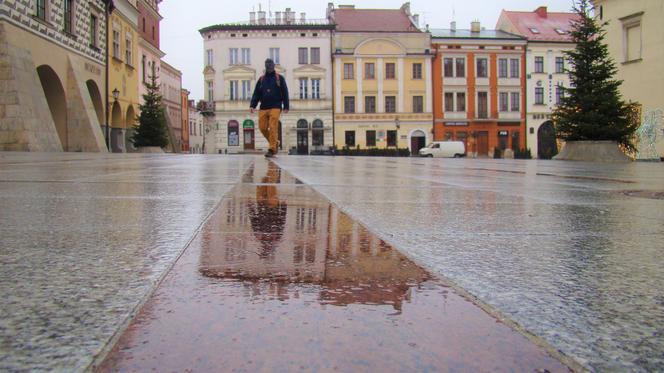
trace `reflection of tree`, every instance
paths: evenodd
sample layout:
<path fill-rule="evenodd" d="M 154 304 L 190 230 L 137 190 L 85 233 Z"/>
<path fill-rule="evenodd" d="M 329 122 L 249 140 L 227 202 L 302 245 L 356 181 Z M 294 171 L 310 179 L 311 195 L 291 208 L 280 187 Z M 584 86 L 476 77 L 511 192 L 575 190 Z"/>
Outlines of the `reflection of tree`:
<path fill-rule="evenodd" d="M 258 254 L 262 258 L 267 258 L 274 254 L 277 245 L 282 237 L 286 221 L 287 205 L 286 201 L 280 201 L 278 197 L 276 184 L 280 182 L 280 169 L 270 161 L 266 176 L 262 178 L 262 185 L 257 185 L 256 190 L 256 202 L 249 204 L 251 225 L 255 236 L 262 246 L 262 251 Z"/>

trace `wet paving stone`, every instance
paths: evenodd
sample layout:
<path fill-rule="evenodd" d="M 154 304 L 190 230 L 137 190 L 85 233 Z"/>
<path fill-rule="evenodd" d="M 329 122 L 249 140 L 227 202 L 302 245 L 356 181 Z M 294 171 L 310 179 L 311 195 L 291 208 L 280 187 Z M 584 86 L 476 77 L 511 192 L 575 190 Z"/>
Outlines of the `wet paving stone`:
<path fill-rule="evenodd" d="M 443 283 L 343 212 L 321 195 L 272 163 L 257 159 L 237 186 L 227 194 L 147 303 L 97 370 L 101 372 L 182 371 L 342 371 L 346 372 L 393 371 L 421 371 L 562 372 L 570 370 L 540 347 Z"/>

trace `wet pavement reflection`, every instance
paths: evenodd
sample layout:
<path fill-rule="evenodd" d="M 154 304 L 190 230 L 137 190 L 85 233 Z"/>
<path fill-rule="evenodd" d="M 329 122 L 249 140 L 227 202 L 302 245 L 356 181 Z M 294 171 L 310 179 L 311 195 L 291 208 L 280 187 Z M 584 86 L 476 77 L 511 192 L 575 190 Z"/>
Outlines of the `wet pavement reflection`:
<path fill-rule="evenodd" d="M 291 371 L 295 370 L 320 371 L 569 371 L 567 367 L 529 340 L 434 278 L 430 274 L 333 205 L 321 195 L 269 161 L 256 160 L 236 187 L 229 192 L 102 364 L 97 371 Z"/>

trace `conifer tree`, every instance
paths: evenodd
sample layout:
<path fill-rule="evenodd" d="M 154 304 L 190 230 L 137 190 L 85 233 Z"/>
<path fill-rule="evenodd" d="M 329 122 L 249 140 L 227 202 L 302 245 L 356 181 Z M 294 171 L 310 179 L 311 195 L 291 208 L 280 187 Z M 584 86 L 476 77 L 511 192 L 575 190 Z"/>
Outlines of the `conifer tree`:
<path fill-rule="evenodd" d="M 149 78 L 149 82 L 144 83 L 147 89 L 147 93 L 143 95 L 144 104 L 139 105 L 140 110 L 139 123 L 131 139 L 135 147 L 145 147 L 152 146 L 164 148 L 169 144 L 166 120 L 162 101 L 162 97 L 159 92 L 160 86 L 157 82 L 157 78 L 154 64 L 152 64 Z"/>
<path fill-rule="evenodd" d="M 629 150 L 634 150 L 633 135 L 639 125 L 636 115 L 638 105 L 624 102 L 618 89 L 623 82 L 614 78 L 617 71 L 616 65 L 609 55 L 608 48 L 604 41 L 606 33 L 603 28 L 590 14 L 592 7 L 589 0 L 576 0 L 574 10 L 578 17 L 572 23 L 570 35 L 577 48 L 565 53 L 570 62 L 569 74 L 571 82 L 571 88 L 562 88 L 565 94 L 553 115 L 558 137 L 566 141 L 591 141 L 606 140 L 615 141 Z"/>

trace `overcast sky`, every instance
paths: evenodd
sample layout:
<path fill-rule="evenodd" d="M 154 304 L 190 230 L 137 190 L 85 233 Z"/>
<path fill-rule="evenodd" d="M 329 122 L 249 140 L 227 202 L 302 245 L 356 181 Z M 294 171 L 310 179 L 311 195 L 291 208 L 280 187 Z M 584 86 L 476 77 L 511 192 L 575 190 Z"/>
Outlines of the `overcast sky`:
<path fill-rule="evenodd" d="M 257 11 L 260 3 L 266 11 L 268 7 L 272 12 L 290 7 L 295 13 L 305 12 L 307 18 L 324 19 L 328 0 L 272 0 L 268 1 L 200 0 L 164 0 L 160 6 L 160 12 L 164 18 L 161 24 L 161 48 L 166 54 L 165 60 L 183 72 L 183 87 L 191 92 L 190 99 L 201 99 L 203 95 L 203 40 L 198 31 L 202 27 L 217 24 L 244 21 L 249 20 L 249 13 L 253 8 Z M 472 20 L 478 19 L 483 26 L 489 29 L 494 27 L 502 9 L 526 11 L 531 11 L 542 5 L 547 5 L 550 11 L 570 11 L 574 0 L 411 0 L 411 13 L 420 14 L 421 24 L 429 24 L 431 28 L 449 28 L 450 21 L 455 20 L 458 28 L 469 28 Z M 335 6 L 342 4 L 353 4 L 358 8 L 398 8 L 406 1 L 400 0 L 346 0 L 334 2 Z"/>

